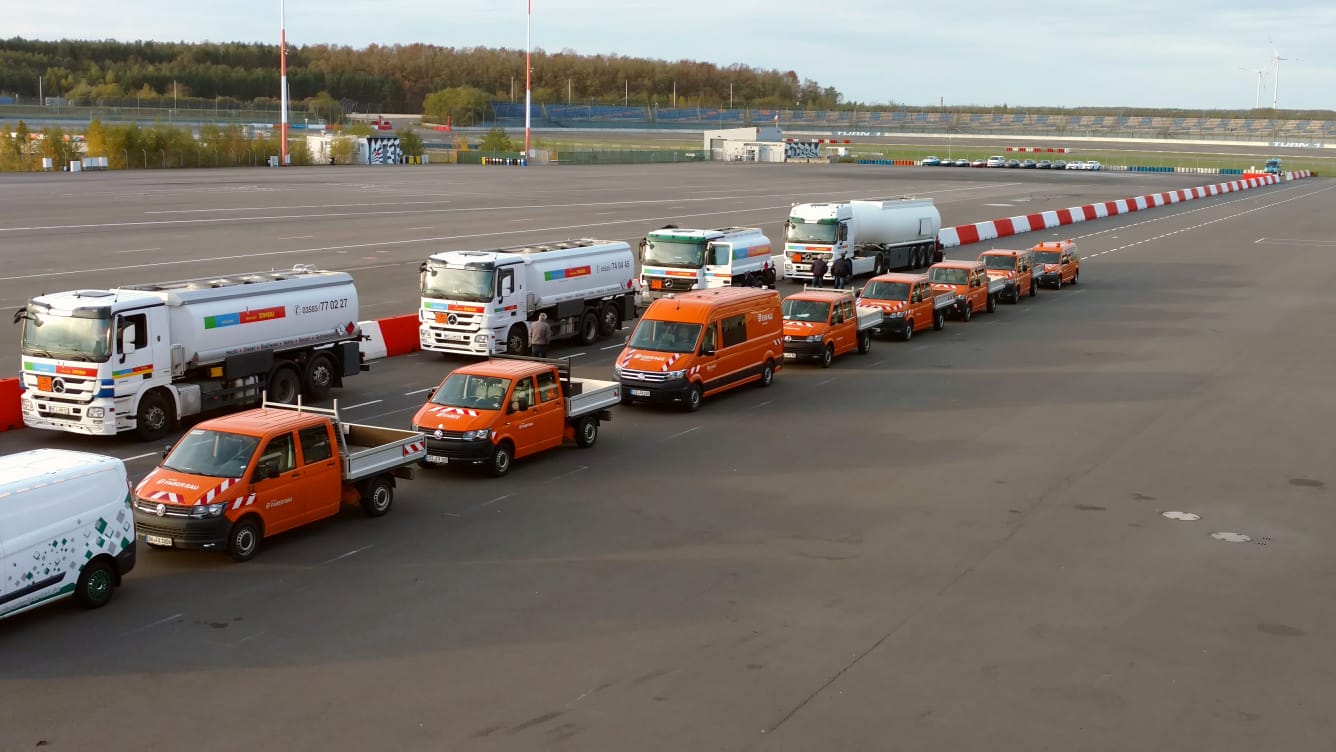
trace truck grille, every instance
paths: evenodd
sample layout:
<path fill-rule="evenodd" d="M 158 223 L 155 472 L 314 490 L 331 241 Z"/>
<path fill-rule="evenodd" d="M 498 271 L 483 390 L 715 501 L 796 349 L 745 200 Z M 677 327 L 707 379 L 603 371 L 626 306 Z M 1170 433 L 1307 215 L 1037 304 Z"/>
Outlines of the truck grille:
<path fill-rule="evenodd" d="M 646 278 L 649 282 L 649 292 L 653 293 L 662 292 L 687 291 L 693 289 L 697 284 L 696 278 L 660 277 L 650 276 Z"/>
<path fill-rule="evenodd" d="M 178 505 L 164 504 L 164 517 L 189 518 L 191 509 L 188 507 L 182 507 Z M 139 511 L 146 514 L 157 516 L 157 506 L 159 502 L 141 499 L 136 499 L 135 508 Z"/>
<path fill-rule="evenodd" d="M 60 375 L 55 377 L 24 372 L 23 377 L 23 383 L 26 389 L 35 394 L 50 396 L 54 399 L 67 399 L 72 401 L 87 402 L 98 392 L 98 378 L 83 378 Z"/>
<path fill-rule="evenodd" d="M 623 379 L 645 382 L 658 383 L 666 382 L 668 378 L 667 372 L 655 372 L 635 370 L 623 369 L 621 375 Z"/>

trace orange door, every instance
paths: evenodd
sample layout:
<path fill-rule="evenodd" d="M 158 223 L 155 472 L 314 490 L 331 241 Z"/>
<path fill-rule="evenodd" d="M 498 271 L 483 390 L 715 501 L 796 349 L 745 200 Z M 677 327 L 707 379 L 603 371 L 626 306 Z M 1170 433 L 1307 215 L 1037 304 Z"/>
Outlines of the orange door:
<path fill-rule="evenodd" d="M 305 500 L 306 511 L 301 520 L 302 524 L 336 514 L 339 510 L 342 491 L 342 472 L 334 451 L 334 440 L 330 433 L 333 424 L 322 424 L 300 429 L 298 435 L 301 463 L 299 496 Z"/>
<path fill-rule="evenodd" d="M 543 450 L 547 446 L 538 417 L 538 406 L 537 395 L 532 377 L 526 377 L 516 381 L 510 397 L 506 424 L 514 438 L 516 458 L 527 456 Z"/>
<path fill-rule="evenodd" d="M 925 283 L 919 283 L 914 286 L 911 292 L 909 314 L 911 316 L 914 330 L 918 331 L 930 326 L 933 318 L 932 299 L 932 289 Z"/>
<path fill-rule="evenodd" d="M 537 375 L 538 406 L 534 412 L 542 440 L 542 448 L 546 449 L 558 446 L 563 442 L 565 429 L 565 407 L 555 370 Z"/>
<path fill-rule="evenodd" d="M 296 448 L 293 434 L 289 432 L 272 437 L 262 449 L 252 474 L 254 481 L 251 491 L 255 493 L 255 502 L 246 504 L 237 511 L 243 515 L 249 508 L 259 513 L 264 522 L 264 532 L 266 536 L 299 526 L 306 512 L 305 504 L 310 502 L 300 498 L 302 473 L 296 462 Z M 277 477 L 270 477 L 265 468 L 271 468 Z"/>
<path fill-rule="evenodd" d="M 719 352 L 718 327 L 716 322 L 710 321 L 705 327 L 700 342 L 698 353 L 695 357 L 698 367 L 703 391 L 708 394 L 726 383 L 725 373 L 723 369 L 724 365 Z M 712 351 L 715 354 L 706 354 Z"/>
<path fill-rule="evenodd" d="M 830 320 L 830 341 L 833 345 L 835 355 L 841 355 L 848 350 L 849 332 L 849 326 L 844 305 L 838 301 L 831 305 Z"/>

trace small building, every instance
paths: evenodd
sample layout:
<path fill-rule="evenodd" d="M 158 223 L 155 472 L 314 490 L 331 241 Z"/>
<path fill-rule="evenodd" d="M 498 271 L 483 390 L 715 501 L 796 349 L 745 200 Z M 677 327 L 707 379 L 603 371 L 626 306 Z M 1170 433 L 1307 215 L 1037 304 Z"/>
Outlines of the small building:
<path fill-rule="evenodd" d="M 351 142 L 350 153 L 348 153 L 349 163 L 354 164 L 380 165 L 385 164 L 401 164 L 404 160 L 399 136 L 378 135 L 368 136 L 353 136 L 337 133 L 326 132 L 319 134 L 311 134 L 306 137 L 307 148 L 313 160 L 319 164 L 333 164 L 341 147 L 337 145 L 342 142 Z"/>
<path fill-rule="evenodd" d="M 755 126 L 749 127 L 705 131 L 703 135 L 703 148 L 709 151 L 712 159 L 722 161 L 770 162 L 785 162 L 785 147 L 780 129 L 776 126 Z"/>

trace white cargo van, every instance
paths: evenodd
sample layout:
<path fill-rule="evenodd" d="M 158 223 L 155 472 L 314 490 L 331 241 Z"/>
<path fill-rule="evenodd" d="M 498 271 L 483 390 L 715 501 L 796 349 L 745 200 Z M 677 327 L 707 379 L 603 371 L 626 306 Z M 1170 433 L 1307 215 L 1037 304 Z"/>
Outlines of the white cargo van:
<path fill-rule="evenodd" d="M 90 453 L 42 448 L 0 457 L 0 619 L 72 594 L 85 608 L 99 608 L 111 599 L 114 588 L 135 564 L 135 533 L 131 503 L 131 489 L 124 464 L 120 459 Z"/>

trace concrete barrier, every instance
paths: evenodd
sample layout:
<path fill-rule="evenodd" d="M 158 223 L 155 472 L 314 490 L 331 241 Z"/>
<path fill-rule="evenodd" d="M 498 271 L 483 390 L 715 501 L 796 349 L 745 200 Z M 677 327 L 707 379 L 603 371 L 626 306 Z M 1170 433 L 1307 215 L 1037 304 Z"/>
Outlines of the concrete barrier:
<path fill-rule="evenodd" d="M 360 353 L 364 361 L 378 360 L 387 357 L 388 350 L 378 321 L 360 321 L 358 325 L 364 338 L 359 344 Z"/>
<path fill-rule="evenodd" d="M 18 378 L 5 378 L 0 380 L 0 431 L 4 431 L 23 428 L 23 424 L 20 399 L 22 391 L 20 382 Z"/>
<path fill-rule="evenodd" d="M 419 327 L 420 321 L 417 313 L 379 319 L 378 323 L 387 353 L 387 357 L 392 357 L 418 351 L 420 347 Z"/>

